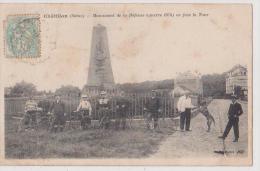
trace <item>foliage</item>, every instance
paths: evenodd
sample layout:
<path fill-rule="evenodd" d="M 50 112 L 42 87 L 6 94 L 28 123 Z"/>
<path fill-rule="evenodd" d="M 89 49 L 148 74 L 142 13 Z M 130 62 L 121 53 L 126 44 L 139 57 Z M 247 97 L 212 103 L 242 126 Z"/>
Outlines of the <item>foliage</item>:
<path fill-rule="evenodd" d="M 133 93 L 148 92 L 154 89 L 173 89 L 174 85 L 174 79 L 167 79 L 169 80 L 155 81 L 147 81 L 139 83 L 131 83 L 117 84 L 116 87 L 128 93 Z M 203 90 L 204 97 L 205 96 L 224 97 L 225 95 L 225 75 L 223 74 L 208 74 L 202 76 Z M 41 95 L 48 92 L 44 91 L 38 91 L 36 90 L 36 86 L 31 83 L 28 83 L 23 81 L 19 83 L 18 83 L 13 87 L 11 87 L 5 88 L 5 92 L 9 91 L 8 96 L 13 97 L 27 96 L 34 95 Z M 55 93 L 60 94 L 66 96 L 80 96 L 81 92 L 81 91 L 78 87 L 70 85 L 66 85 L 68 86 L 62 86 L 55 91 Z"/>
<path fill-rule="evenodd" d="M 10 88 L 10 92 L 9 96 L 14 97 L 28 96 L 35 95 L 37 91 L 36 88 L 36 86 L 34 84 L 25 82 L 26 81 L 22 81 L 22 82 L 17 83 L 12 87 Z"/>
<path fill-rule="evenodd" d="M 207 96 L 220 97 L 224 97 L 225 95 L 225 75 L 223 74 L 209 74 L 207 75 L 203 75 L 202 78 L 203 88 L 203 92 L 204 96 L 209 97 Z"/>
<path fill-rule="evenodd" d="M 70 85 L 66 85 L 68 86 L 62 86 L 55 91 L 55 94 L 59 94 L 65 96 L 80 96 L 81 92 L 81 90 L 77 87 Z"/>
<path fill-rule="evenodd" d="M 172 79 L 167 79 L 169 80 L 155 81 L 147 81 L 139 83 L 130 83 L 118 84 L 117 87 L 122 90 L 126 92 L 132 93 L 145 92 L 150 91 L 154 89 L 173 89 L 174 85 L 174 80 Z"/>

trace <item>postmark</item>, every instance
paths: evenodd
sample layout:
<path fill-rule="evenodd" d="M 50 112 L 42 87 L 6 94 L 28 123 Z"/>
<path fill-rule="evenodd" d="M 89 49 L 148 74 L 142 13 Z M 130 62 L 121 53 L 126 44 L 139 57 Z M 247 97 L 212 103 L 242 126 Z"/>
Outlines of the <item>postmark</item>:
<path fill-rule="evenodd" d="M 34 14 L 21 14 L 19 15 L 11 15 L 7 16 L 7 17 L 4 28 L 5 28 L 5 56 L 8 58 L 20 59 L 27 58 L 40 58 L 41 54 L 40 28 L 40 15 Z"/>

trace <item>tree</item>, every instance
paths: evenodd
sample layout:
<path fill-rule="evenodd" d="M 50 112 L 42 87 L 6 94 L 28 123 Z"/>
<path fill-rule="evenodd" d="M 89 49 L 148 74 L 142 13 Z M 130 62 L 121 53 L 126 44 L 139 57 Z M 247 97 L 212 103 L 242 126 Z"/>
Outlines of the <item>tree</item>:
<path fill-rule="evenodd" d="M 209 75 L 204 75 L 202 76 L 203 92 L 204 96 L 208 96 L 221 97 L 225 96 L 225 75 L 223 74 L 207 74 Z"/>
<path fill-rule="evenodd" d="M 12 87 L 9 89 L 11 89 L 10 94 L 11 97 L 15 97 L 28 96 L 35 95 L 37 93 L 36 86 L 34 84 L 25 82 L 26 81 L 21 81 L 23 82 L 17 83 Z"/>
<path fill-rule="evenodd" d="M 81 90 L 77 87 L 70 85 L 66 85 L 68 86 L 63 86 L 59 88 L 55 91 L 55 94 L 59 94 L 65 96 L 80 96 L 81 92 Z"/>

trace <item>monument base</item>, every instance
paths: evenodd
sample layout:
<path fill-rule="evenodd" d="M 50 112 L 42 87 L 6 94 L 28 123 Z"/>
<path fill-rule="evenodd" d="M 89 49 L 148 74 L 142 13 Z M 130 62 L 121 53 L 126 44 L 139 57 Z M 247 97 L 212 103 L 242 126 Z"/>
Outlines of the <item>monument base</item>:
<path fill-rule="evenodd" d="M 117 95 L 121 92 L 120 91 L 116 86 L 103 87 L 105 86 L 91 86 L 87 85 L 83 88 L 82 93 L 83 94 L 85 94 L 89 96 L 89 97 L 93 97 L 98 96 L 100 95 L 101 91 L 106 91 L 108 95 Z"/>

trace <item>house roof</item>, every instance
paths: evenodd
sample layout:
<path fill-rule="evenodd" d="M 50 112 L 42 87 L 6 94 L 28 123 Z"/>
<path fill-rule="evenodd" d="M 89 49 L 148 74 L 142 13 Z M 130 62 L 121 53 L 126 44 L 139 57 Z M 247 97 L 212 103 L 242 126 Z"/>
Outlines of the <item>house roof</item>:
<path fill-rule="evenodd" d="M 246 70 L 247 70 L 247 68 L 239 64 L 236 65 L 231 68 L 233 69 L 231 69 L 224 73 L 226 73 L 226 74 L 235 70 L 239 68 Z"/>

